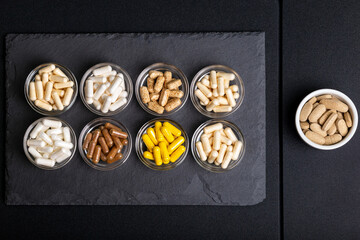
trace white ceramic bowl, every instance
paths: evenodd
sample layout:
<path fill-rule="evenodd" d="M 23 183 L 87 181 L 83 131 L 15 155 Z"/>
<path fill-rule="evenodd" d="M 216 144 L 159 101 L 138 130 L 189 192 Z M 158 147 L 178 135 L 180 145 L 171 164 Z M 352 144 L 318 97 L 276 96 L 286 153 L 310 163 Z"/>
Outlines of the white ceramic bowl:
<path fill-rule="evenodd" d="M 305 143 L 315 148 L 322 150 L 332 150 L 341 147 L 347 143 L 352 138 L 356 131 L 358 124 L 358 113 L 356 108 L 354 104 L 350 98 L 343 93 L 339 91 L 331 89 L 321 89 L 310 93 L 302 100 L 297 109 L 295 117 L 295 122 L 296 128 L 298 133 Z M 300 121 L 299 119 L 301 110 L 306 102 L 313 97 L 319 96 L 326 94 L 330 94 L 336 97 L 348 105 L 350 113 L 352 117 L 353 125 L 350 129 L 347 135 L 339 142 L 335 144 L 331 145 L 323 145 L 317 144 L 308 139 L 303 132 L 300 126 Z"/>

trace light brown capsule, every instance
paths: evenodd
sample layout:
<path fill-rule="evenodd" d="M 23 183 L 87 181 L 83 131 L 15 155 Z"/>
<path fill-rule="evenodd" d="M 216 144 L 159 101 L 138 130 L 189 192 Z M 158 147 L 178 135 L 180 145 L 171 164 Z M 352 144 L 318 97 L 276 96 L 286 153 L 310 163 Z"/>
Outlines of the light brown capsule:
<path fill-rule="evenodd" d="M 311 125 L 310 123 L 310 129 L 314 132 L 319 134 L 323 137 L 327 136 L 327 132 L 322 130 L 320 125 L 316 123 L 312 123 Z"/>
<path fill-rule="evenodd" d="M 154 88 L 155 80 L 149 77 L 147 79 L 147 86 L 149 93 L 153 93 L 154 92 Z"/>
<path fill-rule="evenodd" d="M 123 158 L 123 154 L 121 153 L 117 153 L 114 158 L 110 160 L 109 158 L 107 161 L 107 163 L 110 164 L 120 160 Z"/>
<path fill-rule="evenodd" d="M 99 162 L 101 153 L 101 147 L 100 145 L 96 145 L 95 150 L 93 156 L 92 162 L 96 164 Z"/>
<path fill-rule="evenodd" d="M 321 116 L 326 112 L 326 107 L 322 104 L 320 104 L 316 107 L 315 107 L 311 113 L 308 118 L 310 122 L 315 123 L 316 123 Z"/>
<path fill-rule="evenodd" d="M 106 155 L 101 151 L 100 155 L 100 159 L 103 161 L 107 161 Z"/>
<path fill-rule="evenodd" d="M 327 109 L 332 109 L 341 112 L 347 112 L 348 110 L 348 106 L 344 103 L 337 99 L 333 98 L 329 99 L 323 99 L 319 102 L 322 104 L 324 104 Z"/>
<path fill-rule="evenodd" d="M 305 135 L 307 131 L 311 131 L 308 129 L 304 129 L 302 130 Z"/>
<path fill-rule="evenodd" d="M 315 109 L 319 104 L 320 103 L 316 102 L 313 104 L 313 108 Z"/>
<path fill-rule="evenodd" d="M 112 137 L 113 141 L 115 145 L 118 149 L 122 149 L 122 145 L 123 145 L 120 139 L 120 138 L 113 136 Z"/>
<path fill-rule="evenodd" d="M 127 139 L 123 139 L 122 142 L 123 146 L 129 145 L 128 144 L 128 140 Z"/>
<path fill-rule="evenodd" d="M 96 144 L 96 142 L 91 141 L 89 145 L 87 153 L 87 157 L 88 159 L 92 159 L 94 152 Z"/>
<path fill-rule="evenodd" d="M 305 135 L 308 139 L 315 143 L 323 145 L 324 143 L 325 145 L 325 138 L 320 135 L 319 134 L 314 132 L 310 130 L 306 132 Z"/>
<path fill-rule="evenodd" d="M 167 84 L 167 88 L 170 90 L 174 90 L 181 86 L 182 84 L 181 80 L 179 79 L 175 79 L 177 80 L 173 80 L 168 83 Z"/>
<path fill-rule="evenodd" d="M 307 122 L 300 122 L 300 125 L 301 129 L 308 129 L 310 126 L 311 125 Z"/>
<path fill-rule="evenodd" d="M 106 143 L 110 149 L 113 145 L 113 141 L 109 133 L 109 130 L 106 128 L 102 130 L 102 133 L 105 139 Z M 110 129 L 110 131 L 113 130 L 115 129 Z"/>
<path fill-rule="evenodd" d="M 163 76 L 163 73 L 161 71 L 151 70 L 149 72 L 149 76 L 150 78 L 155 79 L 159 77 L 159 76 Z"/>
<path fill-rule="evenodd" d="M 336 121 L 336 125 L 337 129 L 341 135 L 342 137 L 343 135 L 343 137 L 347 135 L 348 131 L 348 128 L 344 119 L 339 119 Z"/>
<path fill-rule="evenodd" d="M 108 122 L 106 123 L 105 123 L 104 127 L 108 129 L 108 130 L 112 129 L 116 129 L 120 131 L 122 131 L 120 128 Z"/>
<path fill-rule="evenodd" d="M 169 82 L 170 80 L 171 82 L 172 77 L 172 73 L 169 71 L 165 71 L 164 74 L 165 79 L 165 83 Z"/>
<path fill-rule="evenodd" d="M 109 148 L 104 137 L 99 137 L 99 140 L 98 141 L 102 149 L 102 152 L 106 154 L 109 152 Z"/>
<path fill-rule="evenodd" d="M 159 99 L 160 95 L 159 93 L 151 93 L 150 96 L 150 101 L 157 101 Z"/>
<path fill-rule="evenodd" d="M 160 105 L 155 101 L 152 101 L 148 103 L 148 108 L 153 111 L 159 114 L 163 114 L 164 110 L 164 109 L 165 108 Z"/>
<path fill-rule="evenodd" d="M 95 129 L 97 130 L 94 130 L 92 136 L 92 140 L 90 141 L 97 143 L 98 141 L 98 137 L 99 139 L 100 133 L 101 133 L 99 129 Z"/>
<path fill-rule="evenodd" d="M 338 119 L 343 119 L 344 118 L 342 113 L 340 112 L 336 113 L 338 114 Z"/>
<path fill-rule="evenodd" d="M 172 111 L 173 110 L 179 106 L 181 105 L 181 100 L 178 98 L 172 98 L 172 100 L 171 98 L 165 106 L 165 110 L 168 112 Z"/>
<path fill-rule="evenodd" d="M 345 112 L 347 113 L 344 113 L 344 117 L 347 127 L 350 128 L 352 127 L 352 118 L 350 113 L 349 112 Z"/>
<path fill-rule="evenodd" d="M 101 131 L 106 127 L 102 125 L 102 126 L 99 127 L 99 128 Z"/>
<path fill-rule="evenodd" d="M 107 156 L 107 161 L 112 161 L 117 153 L 118 153 L 118 149 L 115 145 L 114 148 L 113 146 Z"/>
<path fill-rule="evenodd" d="M 164 85 L 165 79 L 165 77 L 161 76 L 159 76 L 156 81 L 154 87 L 154 93 L 159 93 L 162 89 Z"/>
<path fill-rule="evenodd" d="M 328 135 L 334 135 L 336 132 L 337 131 L 336 124 L 333 124 L 327 132 Z"/>
<path fill-rule="evenodd" d="M 317 100 L 317 98 L 315 97 L 313 97 L 309 100 L 308 101 L 309 103 L 314 104 Z"/>
<path fill-rule="evenodd" d="M 323 99 L 327 99 L 332 98 L 332 95 L 328 94 L 324 94 L 326 95 L 321 95 L 317 97 L 317 101 L 319 101 Z"/>
<path fill-rule="evenodd" d="M 318 121 L 319 123 L 319 124 L 323 125 L 327 119 L 331 114 L 337 112 L 334 110 L 329 110 L 327 111 L 320 117 Z"/>
<path fill-rule="evenodd" d="M 325 145 L 330 145 L 340 142 L 342 140 L 342 136 L 339 134 L 335 134 L 330 136 L 325 137 Z"/>
<path fill-rule="evenodd" d="M 169 97 L 172 98 L 182 98 L 184 96 L 184 92 L 180 90 L 171 90 L 169 94 Z"/>
<path fill-rule="evenodd" d="M 301 110 L 300 115 L 300 121 L 304 122 L 307 121 L 308 117 L 311 113 L 313 108 L 313 104 L 311 102 L 307 102 L 303 107 Z"/>
<path fill-rule="evenodd" d="M 87 150 L 90 142 L 92 138 L 92 133 L 88 133 L 85 138 L 83 144 L 83 150 Z"/>
<path fill-rule="evenodd" d="M 109 132 L 111 136 L 122 138 L 123 138 L 123 139 L 128 137 L 128 134 L 125 132 L 114 129 L 111 129 Z"/>
<path fill-rule="evenodd" d="M 326 131 L 330 129 L 330 127 L 334 124 L 336 120 L 338 115 L 336 114 L 338 113 L 332 113 L 327 119 L 323 125 L 322 128 L 322 130 Z"/>
<path fill-rule="evenodd" d="M 145 104 L 150 102 L 150 97 L 149 92 L 147 87 L 143 86 L 141 87 L 140 88 L 140 96 L 143 103 Z"/>
<path fill-rule="evenodd" d="M 166 89 L 163 89 L 161 92 L 160 98 L 159 100 L 159 104 L 164 107 L 167 103 L 169 98 L 170 90 Z"/>

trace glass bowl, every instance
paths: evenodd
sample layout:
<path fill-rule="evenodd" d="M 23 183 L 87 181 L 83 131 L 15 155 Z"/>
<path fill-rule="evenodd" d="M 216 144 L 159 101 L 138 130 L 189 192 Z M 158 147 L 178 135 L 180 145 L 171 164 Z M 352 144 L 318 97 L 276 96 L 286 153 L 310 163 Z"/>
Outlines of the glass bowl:
<path fill-rule="evenodd" d="M 156 118 L 147 122 L 140 128 L 136 137 L 136 139 L 135 146 L 138 157 L 144 165 L 150 168 L 150 169 L 162 171 L 169 170 L 173 169 L 180 165 L 183 162 L 187 155 L 189 147 L 189 139 L 187 134 L 180 124 L 172 120 L 164 118 Z M 184 145 L 186 149 L 185 151 L 176 162 L 169 162 L 169 164 L 163 164 L 159 166 L 155 164 L 155 161 L 147 159 L 143 157 L 143 154 L 147 149 L 146 145 L 143 142 L 141 136 L 146 133 L 146 131 L 149 127 L 153 127 L 153 129 L 156 121 L 165 122 L 169 122 L 181 131 L 183 136 L 185 140 Z"/>
<path fill-rule="evenodd" d="M 240 129 L 234 124 L 228 121 L 224 120 L 219 120 L 213 119 L 205 122 L 198 127 L 194 133 L 192 139 L 191 144 L 192 150 L 192 154 L 198 164 L 203 168 L 211 172 L 218 173 L 220 173 L 228 171 L 232 169 L 238 165 L 241 161 L 245 153 L 246 143 L 245 144 L 245 139 Z M 231 160 L 227 168 L 225 169 L 221 168 L 221 166 L 216 166 L 215 164 L 211 164 L 206 161 L 202 161 L 197 151 L 196 146 L 195 147 L 196 142 L 200 141 L 200 138 L 203 133 L 204 126 L 205 127 L 217 123 L 221 123 L 223 124 L 223 128 L 230 127 L 236 136 L 238 140 L 242 141 L 243 145 L 241 151 L 237 160 Z"/>
<path fill-rule="evenodd" d="M 76 135 L 72 127 L 65 121 L 58 118 L 52 117 L 44 117 L 37 120 L 30 125 L 27 129 L 24 135 L 23 142 L 23 148 L 26 156 L 31 163 L 37 167 L 41 169 L 48 170 L 52 170 L 59 169 L 63 167 L 70 162 L 74 155 L 76 151 L 76 144 L 77 140 L 76 139 Z M 35 164 L 35 159 L 28 151 L 27 140 L 30 139 L 29 135 L 35 126 L 40 122 L 44 120 L 45 119 L 46 119 L 58 121 L 62 122 L 62 127 L 69 127 L 70 130 L 71 140 L 74 146 L 70 151 L 71 151 L 71 153 L 70 157 L 59 163 L 56 162 L 54 167 L 49 167 Z"/>
<path fill-rule="evenodd" d="M 113 170 L 119 167 L 124 164 L 130 155 L 132 147 L 132 140 L 131 135 L 129 131 L 124 125 L 119 122 L 115 120 L 110 118 L 101 117 L 96 119 L 95 119 L 88 123 L 82 130 L 79 137 L 78 144 L 79 151 L 82 158 L 89 166 L 95 169 L 104 171 Z M 88 159 L 86 155 L 87 153 L 82 147 L 84 139 L 89 132 L 101 125 L 103 125 L 108 122 L 118 127 L 128 134 L 128 144 L 123 147 L 123 152 L 122 150 L 123 158 L 115 162 L 109 164 L 100 160 L 98 164 L 94 164 L 91 160 Z"/>
<path fill-rule="evenodd" d="M 230 115 L 231 114 L 237 110 L 241 105 L 243 101 L 245 93 L 244 84 L 242 78 L 238 75 L 236 71 L 226 66 L 222 65 L 212 65 L 204 68 L 199 71 L 194 77 L 191 83 L 190 90 L 190 97 L 193 104 L 196 109 L 202 114 L 210 118 L 223 118 Z M 196 84 L 199 80 L 200 82 L 204 76 L 211 73 L 209 72 L 213 70 L 225 72 L 228 73 L 232 73 L 235 75 L 235 79 L 231 81 L 230 82 L 230 86 L 235 85 L 237 85 L 239 89 L 239 95 L 240 95 L 238 99 L 236 99 L 236 104 L 232 109 L 232 111 L 228 112 L 214 113 L 216 112 L 211 111 L 211 112 L 206 110 L 206 106 L 201 106 L 200 101 L 197 96 L 196 98 L 195 91 L 197 88 Z"/>
<path fill-rule="evenodd" d="M 26 100 L 33 110 L 40 114 L 47 116 L 56 116 L 61 114 L 65 112 L 70 109 L 73 105 L 76 99 L 78 92 L 78 86 L 76 78 L 72 72 L 67 68 L 66 67 L 56 63 L 45 63 L 38 66 L 30 72 L 26 79 L 24 86 L 24 92 Z M 74 92 L 73 93 L 72 98 L 68 106 L 64 107 L 64 109 L 60 111 L 58 110 L 47 111 L 36 106 L 34 102 L 30 100 L 29 91 L 29 85 L 31 81 L 35 81 L 35 77 L 40 69 L 52 64 L 56 66 L 55 67 L 59 68 L 68 78 L 69 80 L 74 82 L 73 88 Z"/>
<path fill-rule="evenodd" d="M 133 85 L 132 80 L 130 76 L 124 69 L 117 65 L 113 63 L 100 63 L 93 66 L 86 71 L 81 80 L 80 84 L 80 88 L 79 90 L 81 99 L 85 106 L 92 112 L 100 116 L 112 116 L 117 114 L 124 110 L 129 104 L 132 98 L 133 94 Z M 107 65 L 111 65 L 112 69 L 117 71 L 118 73 L 122 73 L 124 77 L 125 86 L 128 93 L 127 99 L 127 103 L 122 106 L 114 111 L 108 111 L 107 113 L 103 113 L 101 110 L 97 110 L 95 106 L 92 104 L 88 104 L 86 101 L 84 90 L 85 86 L 85 82 L 92 74 L 93 70 Z"/>
<path fill-rule="evenodd" d="M 135 93 L 137 100 L 141 107 L 147 112 L 155 116 L 162 117 L 168 116 L 178 111 L 183 107 L 187 100 L 188 96 L 189 88 L 189 84 L 187 78 L 183 72 L 179 69 L 173 65 L 168 64 L 164 63 L 155 63 L 145 68 L 140 74 L 137 79 L 135 87 L 136 90 Z M 174 78 L 179 79 L 182 81 L 182 85 L 178 88 L 184 92 L 184 96 L 181 99 L 182 102 L 180 106 L 169 112 L 164 111 L 164 113 L 162 114 L 157 113 L 149 109 L 146 104 L 143 103 L 141 99 L 140 92 L 140 87 L 145 86 L 146 86 L 146 81 L 149 75 L 149 70 L 156 70 L 164 72 L 164 71 L 168 71 L 172 72 L 173 79 Z"/>

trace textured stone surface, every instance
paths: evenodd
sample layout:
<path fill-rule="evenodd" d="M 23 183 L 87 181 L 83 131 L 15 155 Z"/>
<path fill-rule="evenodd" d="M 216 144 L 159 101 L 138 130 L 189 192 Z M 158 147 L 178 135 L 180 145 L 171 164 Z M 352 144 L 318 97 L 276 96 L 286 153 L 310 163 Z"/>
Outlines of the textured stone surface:
<path fill-rule="evenodd" d="M 253 205 L 262 201 L 266 197 L 265 122 L 265 33 L 222 33 L 166 34 L 9 34 L 6 39 L 6 92 L 7 106 L 6 110 L 7 124 L 6 181 L 6 204 L 25 205 L 31 204 L 48 205 L 70 204 L 87 205 L 95 204 L 104 205 L 130 204 L 138 205 Z M 239 110 L 225 119 L 237 124 L 243 132 L 247 146 L 245 155 L 241 163 L 228 173 L 216 174 L 208 172 L 197 165 L 190 152 L 184 162 L 174 170 L 166 172 L 158 172 L 148 169 L 137 159 L 134 147 L 126 163 L 115 171 L 101 172 L 90 168 L 81 158 L 78 152 L 66 167 L 53 171 L 45 171 L 37 168 L 28 161 L 23 152 L 22 145 L 23 134 L 28 126 L 41 116 L 32 110 L 26 102 L 23 91 L 24 82 L 28 73 L 39 64 L 52 61 L 65 65 L 73 71 L 79 83 L 83 73 L 90 67 L 100 62 L 113 62 L 125 68 L 132 78 L 134 84 L 139 73 L 147 66 L 156 62 L 165 62 L 176 65 L 186 74 L 190 82 L 197 71 L 205 66 L 213 64 L 223 64 L 235 69 L 245 81 L 245 99 Z M 139 107 L 134 95 L 125 114 L 120 114 L 113 117 L 128 127 L 134 140 L 138 129 L 147 121 L 154 118 Z M 78 96 L 74 107 L 59 117 L 70 123 L 78 136 L 83 126 L 97 116 L 89 111 Z M 189 98 L 183 109 L 169 117 L 181 123 L 190 137 L 200 124 L 208 119 L 196 111 Z"/>

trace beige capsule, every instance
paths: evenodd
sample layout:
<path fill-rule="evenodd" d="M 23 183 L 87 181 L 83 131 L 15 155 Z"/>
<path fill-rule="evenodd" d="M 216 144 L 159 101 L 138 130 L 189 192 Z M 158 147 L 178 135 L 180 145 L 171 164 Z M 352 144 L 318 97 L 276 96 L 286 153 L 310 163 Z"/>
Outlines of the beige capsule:
<path fill-rule="evenodd" d="M 154 87 L 154 93 L 159 93 L 162 89 L 164 85 L 165 79 L 165 77 L 161 76 L 159 76 L 156 81 Z"/>
<path fill-rule="evenodd" d="M 317 101 L 319 101 L 323 99 L 328 99 L 332 98 L 332 95 L 328 94 L 323 95 L 317 96 Z"/>
<path fill-rule="evenodd" d="M 180 106 L 182 102 L 181 103 L 181 99 L 177 98 L 173 98 L 169 100 L 165 106 L 166 107 L 164 107 L 167 112 L 169 112 L 173 110 L 179 106 Z"/>
<path fill-rule="evenodd" d="M 315 109 L 319 104 L 320 103 L 316 102 L 313 104 L 313 108 Z"/>
<path fill-rule="evenodd" d="M 306 132 L 305 135 L 308 139 L 315 143 L 323 145 L 324 143 L 325 145 L 325 138 L 321 136 L 321 135 L 310 130 Z"/>
<path fill-rule="evenodd" d="M 67 82 L 68 80 L 68 78 L 67 77 L 63 77 L 58 75 L 50 75 L 49 79 L 54 82 L 63 83 Z"/>
<path fill-rule="evenodd" d="M 170 90 L 169 97 L 172 98 L 182 98 L 184 96 L 184 92 L 180 90 Z"/>
<path fill-rule="evenodd" d="M 53 83 L 49 81 L 49 82 L 46 83 L 45 91 L 45 95 L 44 99 L 47 101 L 50 101 L 51 97 L 51 95 L 53 88 Z"/>
<path fill-rule="evenodd" d="M 336 124 L 333 124 L 327 132 L 328 135 L 334 135 L 336 132 L 337 131 Z"/>
<path fill-rule="evenodd" d="M 43 73 L 41 76 L 42 81 L 43 85 L 44 89 L 46 85 L 46 84 L 49 80 L 49 74 L 47 73 Z"/>
<path fill-rule="evenodd" d="M 150 100 L 153 101 L 157 101 L 159 99 L 160 95 L 159 93 L 151 93 L 150 96 Z"/>
<path fill-rule="evenodd" d="M 347 113 L 344 113 L 344 117 L 347 127 L 350 128 L 352 127 L 352 118 L 350 113 L 349 112 L 345 112 Z"/>
<path fill-rule="evenodd" d="M 148 103 L 148 108 L 153 111 L 159 114 L 163 114 L 164 110 L 164 109 L 165 108 L 160 105 L 155 101 L 152 101 Z"/>
<path fill-rule="evenodd" d="M 223 106 L 217 106 L 213 108 L 213 111 L 216 112 L 230 112 L 232 111 L 232 107 L 230 106 L 225 105 Z"/>
<path fill-rule="evenodd" d="M 64 106 L 68 106 L 69 105 L 74 91 L 73 88 L 67 88 L 64 95 L 63 100 L 62 102 Z"/>
<path fill-rule="evenodd" d="M 317 98 L 315 97 L 313 97 L 309 100 L 308 101 L 309 103 L 314 104 L 317 100 Z"/>
<path fill-rule="evenodd" d="M 220 105 L 229 105 L 228 100 L 224 97 L 219 96 L 218 98 L 217 96 L 218 102 L 219 100 Z"/>
<path fill-rule="evenodd" d="M 195 94 L 199 100 L 205 104 L 206 106 L 209 102 L 209 100 L 198 88 L 196 91 L 195 89 Z"/>
<path fill-rule="evenodd" d="M 58 110 L 62 111 L 64 108 L 64 106 L 57 92 L 55 91 L 52 92 L 52 97 Z"/>
<path fill-rule="evenodd" d="M 171 81 L 172 77 L 172 73 L 170 71 L 166 71 L 164 72 L 165 82 Z"/>
<path fill-rule="evenodd" d="M 163 89 L 161 92 L 159 100 L 159 104 L 164 107 L 167 103 L 169 99 L 170 90 L 166 89 Z"/>
<path fill-rule="evenodd" d="M 39 100 L 43 99 L 44 92 L 42 82 L 40 81 L 35 81 L 35 86 L 37 99 Z"/>
<path fill-rule="evenodd" d="M 338 119 L 343 119 L 344 118 L 342 113 L 340 112 L 338 112 Z"/>
<path fill-rule="evenodd" d="M 330 127 L 334 124 L 336 120 L 338 115 L 336 114 L 338 113 L 332 113 L 327 119 L 323 125 L 322 128 L 322 130 L 326 131 L 330 129 Z"/>
<path fill-rule="evenodd" d="M 215 98 L 215 99 L 210 102 L 206 107 L 206 110 L 209 111 L 213 111 L 214 107 L 219 106 L 220 104 L 218 100 L 218 99 Z"/>
<path fill-rule="evenodd" d="M 300 125 L 301 129 L 309 129 L 310 125 L 308 122 L 300 122 Z"/>
<path fill-rule="evenodd" d="M 330 145 L 340 142 L 342 140 L 342 136 L 339 134 L 335 134 L 330 136 L 325 137 L 325 145 Z"/>
<path fill-rule="evenodd" d="M 348 128 L 344 119 L 339 119 L 336 121 L 336 125 L 337 129 L 341 135 L 342 136 L 346 136 L 348 132 Z"/>
<path fill-rule="evenodd" d="M 200 82 L 197 82 L 196 85 L 199 90 L 207 97 L 210 98 L 212 95 L 212 91 Z"/>
<path fill-rule="evenodd" d="M 308 117 L 311 113 L 313 108 L 313 103 L 309 102 L 307 102 L 303 107 L 300 112 L 300 121 L 303 122 L 307 121 Z"/>
<path fill-rule="evenodd" d="M 149 72 L 149 76 L 150 78 L 155 79 L 159 77 L 159 76 L 163 76 L 163 73 L 161 71 L 151 70 Z"/>
<path fill-rule="evenodd" d="M 49 104 L 40 100 L 35 100 L 35 105 L 40 108 L 48 111 L 52 111 L 53 107 Z"/>
<path fill-rule="evenodd" d="M 327 136 L 327 132 L 322 130 L 320 125 L 316 123 L 312 123 L 311 125 L 310 123 L 310 129 L 314 132 L 319 134 L 323 137 Z"/>
<path fill-rule="evenodd" d="M 327 109 L 331 109 L 336 110 L 340 112 L 347 112 L 348 110 L 348 106 L 344 103 L 337 99 L 333 98 L 329 99 L 323 99 L 319 102 L 322 104 L 324 104 Z"/>
<path fill-rule="evenodd" d="M 327 119 L 331 114 L 337 112 L 334 110 L 329 110 L 327 111 L 320 117 L 318 121 L 320 125 L 324 124 Z"/>
<path fill-rule="evenodd" d="M 46 73 L 53 71 L 55 69 L 55 65 L 53 64 L 51 64 L 39 70 L 39 74 Z"/>
<path fill-rule="evenodd" d="M 145 103 L 145 104 L 150 102 L 150 98 L 148 88 L 144 86 L 140 87 L 140 94 L 142 102 Z"/>
<path fill-rule="evenodd" d="M 35 82 L 33 81 L 29 83 L 29 97 L 31 101 L 35 101 L 37 99 L 36 95 Z"/>
<path fill-rule="evenodd" d="M 319 106 L 316 106 L 310 114 L 308 118 L 310 122 L 314 123 L 317 122 L 320 117 L 326 112 L 326 109 L 325 105 L 321 104 L 317 105 Z"/>
<path fill-rule="evenodd" d="M 74 83 L 73 81 L 67 81 L 69 82 L 61 83 L 56 83 L 54 84 L 54 88 L 59 89 L 67 88 L 69 87 L 73 87 Z"/>
<path fill-rule="evenodd" d="M 176 80 L 171 80 L 171 81 L 166 84 L 168 85 L 166 85 L 169 90 L 174 90 L 181 86 L 182 84 L 181 80 L 179 79 L 174 79 Z"/>
<path fill-rule="evenodd" d="M 210 84 L 212 89 L 218 88 L 217 87 L 217 79 L 216 72 L 217 71 L 213 70 L 211 71 L 210 72 Z"/>
<path fill-rule="evenodd" d="M 154 88 L 155 80 L 149 77 L 147 79 L 147 86 L 149 93 L 154 93 Z"/>
<path fill-rule="evenodd" d="M 59 68 L 55 68 L 52 72 L 52 73 L 63 77 L 68 77 L 64 74 L 66 73 L 62 73 L 64 72 L 59 69 Z"/>

